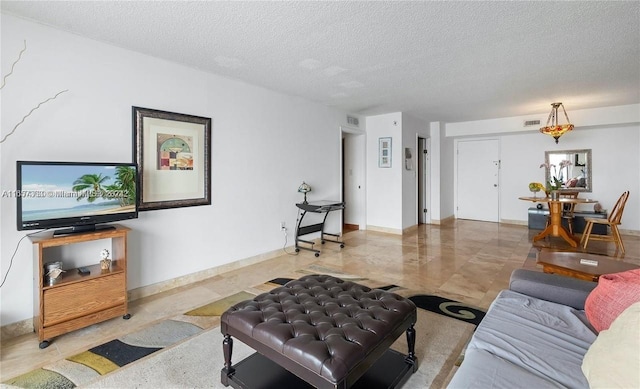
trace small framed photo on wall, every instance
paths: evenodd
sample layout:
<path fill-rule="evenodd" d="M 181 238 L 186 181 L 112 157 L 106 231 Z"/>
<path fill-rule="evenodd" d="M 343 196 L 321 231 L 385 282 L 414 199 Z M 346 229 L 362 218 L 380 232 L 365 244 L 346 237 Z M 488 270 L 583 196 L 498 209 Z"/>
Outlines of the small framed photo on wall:
<path fill-rule="evenodd" d="M 392 165 L 391 160 L 392 154 L 392 148 L 391 150 L 392 142 L 392 137 L 383 137 L 379 139 L 379 162 L 378 164 L 380 168 L 390 168 Z"/>

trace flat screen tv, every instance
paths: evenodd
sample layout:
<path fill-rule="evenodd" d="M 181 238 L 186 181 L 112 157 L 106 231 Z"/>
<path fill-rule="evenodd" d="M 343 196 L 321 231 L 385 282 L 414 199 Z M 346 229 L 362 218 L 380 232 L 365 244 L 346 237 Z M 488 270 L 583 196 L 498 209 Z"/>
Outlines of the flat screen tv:
<path fill-rule="evenodd" d="M 64 228 L 54 231 L 54 235 L 90 231 L 99 229 L 114 228 L 105 223 L 137 218 L 137 166 L 132 163 L 59 162 L 27 161 L 17 161 L 17 230 Z"/>

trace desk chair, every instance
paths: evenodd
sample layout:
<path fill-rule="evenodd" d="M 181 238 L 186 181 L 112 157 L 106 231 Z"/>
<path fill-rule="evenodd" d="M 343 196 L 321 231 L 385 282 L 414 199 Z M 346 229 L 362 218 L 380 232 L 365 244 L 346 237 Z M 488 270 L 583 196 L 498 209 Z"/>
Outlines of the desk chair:
<path fill-rule="evenodd" d="M 572 236 L 573 234 L 573 228 L 574 212 L 576 204 L 574 203 L 566 203 L 568 204 L 563 204 L 563 208 L 561 217 L 566 220 L 569 227 L 569 231 Z M 577 191 L 559 191 L 559 198 L 571 198 L 573 199 L 578 198 L 579 192 Z M 551 215 L 547 215 L 546 227 L 548 227 L 551 222 Z M 547 197 L 550 197 L 550 193 L 546 191 Z M 550 205 L 547 206 L 550 208 Z"/>
<path fill-rule="evenodd" d="M 625 191 L 617 201 L 612 211 L 607 219 L 599 219 L 587 218 L 585 219 L 586 223 L 585 229 L 580 242 L 585 250 L 589 241 L 590 240 L 611 241 L 615 242 L 617 249 L 618 247 L 623 255 L 625 252 L 623 243 L 617 226 L 621 224 L 621 220 L 625 205 L 629 195 L 629 191 Z M 591 236 L 591 232 L 594 224 L 603 224 L 608 225 L 611 229 L 611 235 L 595 235 Z"/>

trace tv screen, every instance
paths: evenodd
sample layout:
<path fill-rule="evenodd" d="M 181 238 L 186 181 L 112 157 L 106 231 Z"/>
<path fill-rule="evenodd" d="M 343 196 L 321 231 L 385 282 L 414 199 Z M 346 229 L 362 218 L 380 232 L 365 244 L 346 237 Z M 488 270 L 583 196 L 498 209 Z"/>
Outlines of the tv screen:
<path fill-rule="evenodd" d="M 69 228 L 55 231 L 54 234 L 64 234 L 106 228 L 111 226 L 95 226 L 99 224 L 137 218 L 137 166 L 132 163 L 53 162 L 17 161 L 17 230 L 43 229 L 65 227 Z"/>

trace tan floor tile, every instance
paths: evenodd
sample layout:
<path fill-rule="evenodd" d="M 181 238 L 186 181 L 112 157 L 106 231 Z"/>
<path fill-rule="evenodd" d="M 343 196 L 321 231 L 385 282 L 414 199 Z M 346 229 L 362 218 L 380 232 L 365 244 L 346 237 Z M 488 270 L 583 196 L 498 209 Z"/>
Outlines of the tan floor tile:
<path fill-rule="evenodd" d="M 378 284 L 393 284 L 403 287 L 401 295 L 432 294 L 486 309 L 501 290 L 508 287 L 511 271 L 522 267 L 541 271 L 535 257 L 528 257 L 532 247 L 532 239 L 539 231 L 529 231 L 526 226 L 458 220 L 441 225 L 423 225 L 403 236 L 370 231 L 351 231 L 344 235 L 345 248 L 341 249 L 336 244 L 315 245 L 323 251 L 318 259 L 309 251 L 302 251 L 296 256 L 291 247 L 280 256 L 238 269 L 189 285 L 130 302 L 129 309 L 133 316 L 128 320 L 117 318 L 55 338 L 48 348 L 39 350 L 36 334 L 29 334 L 10 339 L 2 339 L 0 366 L 0 376 L 5 380 L 61 359 L 162 320 L 173 318 L 189 310 L 244 290 L 261 291 L 260 285 L 274 278 L 300 278 L 302 270 L 310 268 L 331 269 L 336 272 L 356 275 L 373 280 Z M 615 255 L 616 251 L 613 244 L 601 242 L 590 243 L 588 250 L 574 249 L 561 239 L 550 238 L 535 242 L 534 247 L 547 247 L 559 250 L 585 251 L 593 253 Z M 640 265 L 640 236 L 623 236 L 627 254 L 620 259 Z"/>

